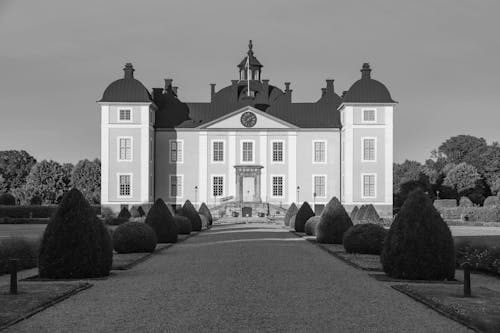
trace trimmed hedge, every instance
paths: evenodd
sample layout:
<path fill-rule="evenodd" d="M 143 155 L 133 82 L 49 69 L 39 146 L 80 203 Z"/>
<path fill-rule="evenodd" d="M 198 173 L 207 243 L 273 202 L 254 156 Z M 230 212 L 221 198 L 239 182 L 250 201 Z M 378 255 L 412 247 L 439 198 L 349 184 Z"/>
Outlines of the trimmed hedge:
<path fill-rule="evenodd" d="M 126 253 L 149 252 L 154 252 L 157 244 L 157 237 L 155 232 L 149 225 L 139 222 L 127 222 L 117 227 L 113 234 L 113 240 L 114 248 L 117 253 Z"/>
<path fill-rule="evenodd" d="M 11 237 L 0 240 L 0 274 L 9 274 L 9 259 L 19 259 L 18 269 L 21 270 L 37 267 L 38 251 L 40 244 L 40 239 L 32 239 L 16 237 Z"/>
<path fill-rule="evenodd" d="M 394 278 L 421 280 L 436 280 L 453 279 L 455 272 L 455 256 L 453 239 L 449 228 L 433 205 L 427 195 L 421 190 L 416 190 L 410 194 L 395 219 L 384 242 L 381 258 L 381 263 L 386 274 Z"/>
<path fill-rule="evenodd" d="M 186 201 L 182 207 L 179 212 L 179 214 L 188 218 L 192 224 L 192 231 L 201 231 L 202 229 L 202 222 L 198 213 L 190 201 L 191 200 L 186 200 Z"/>
<path fill-rule="evenodd" d="M 290 226 L 290 221 L 293 216 L 297 214 L 298 210 L 297 205 L 296 207 L 295 203 L 292 203 L 288 209 L 285 215 L 284 222 L 285 226 Z"/>
<path fill-rule="evenodd" d="M 313 216 L 315 215 L 313 211 L 307 201 L 306 202 L 305 200 L 299 209 L 296 215 L 294 227 L 296 232 L 304 232 L 305 225 L 308 219 Z"/>
<path fill-rule="evenodd" d="M 336 197 L 333 197 L 325 207 L 321 215 L 320 220 L 316 227 L 316 238 L 319 243 L 340 244 L 342 243 L 344 233 L 350 228 L 353 224 L 349 216 L 340 202 Z"/>
<path fill-rule="evenodd" d="M 474 206 L 472 201 L 466 196 L 462 196 L 459 201 L 459 207 L 472 207 Z"/>
<path fill-rule="evenodd" d="M 185 216 L 175 215 L 177 216 L 173 216 L 174 221 L 176 224 L 178 228 L 178 234 L 187 234 L 189 235 L 192 231 L 192 225 L 188 218 L 184 217 Z"/>
<path fill-rule="evenodd" d="M 205 203 L 202 203 L 199 209 L 199 214 L 204 215 L 208 220 L 208 226 L 211 226 L 213 223 L 213 218 L 211 213 L 210 210 Z"/>
<path fill-rule="evenodd" d="M 22 206 L 10 206 L 0 205 L 0 217 L 23 218 L 48 218 L 52 216 L 58 207 L 57 205 L 43 206 L 38 205 Z M 97 215 L 100 211 L 100 205 L 92 205 L 91 208 Z"/>
<path fill-rule="evenodd" d="M 484 200 L 483 205 L 485 207 L 495 207 L 500 206 L 500 198 L 499 198 L 495 196 L 489 196 Z"/>
<path fill-rule="evenodd" d="M 12 194 L 8 193 L 2 193 L 4 194 L 0 194 L 0 205 L 10 206 L 14 206 L 16 204 L 16 200 L 14 196 Z"/>
<path fill-rule="evenodd" d="M 306 223 L 304 228 L 306 235 L 315 235 L 316 233 L 316 227 L 320 220 L 320 216 L 314 216 L 310 218 L 309 218 Z"/>
<path fill-rule="evenodd" d="M 0 224 L 48 224 L 50 220 L 50 218 L 11 218 L 7 217 L 1 218 L 0 216 Z"/>
<path fill-rule="evenodd" d="M 387 234 L 387 232 L 382 226 L 371 223 L 366 223 L 364 224 L 357 224 L 347 230 L 343 237 L 343 244 L 346 252 L 351 253 L 370 254 L 379 255 L 382 251 L 384 240 Z"/>
<path fill-rule="evenodd" d="M 149 225 L 156 233 L 158 243 L 176 243 L 178 238 L 178 228 L 169 209 L 161 198 L 158 198 L 150 209 L 146 218 L 145 223 Z"/>
<path fill-rule="evenodd" d="M 500 222 L 500 207 L 493 207 L 466 207 L 444 208 L 439 209 L 439 211 L 442 215 L 444 219 L 460 219 L 468 221 L 479 222 Z"/>
<path fill-rule="evenodd" d="M 65 194 L 59 206 L 45 229 L 39 251 L 39 274 L 41 278 L 90 278 L 108 276 L 111 268 L 113 248 L 111 239 L 107 229 L 97 217 L 93 209 L 78 190 L 73 189 Z"/>
<path fill-rule="evenodd" d="M 209 226 L 209 222 L 208 218 L 204 215 L 203 214 L 199 214 L 200 219 L 202 224 L 202 230 L 206 230 Z"/>

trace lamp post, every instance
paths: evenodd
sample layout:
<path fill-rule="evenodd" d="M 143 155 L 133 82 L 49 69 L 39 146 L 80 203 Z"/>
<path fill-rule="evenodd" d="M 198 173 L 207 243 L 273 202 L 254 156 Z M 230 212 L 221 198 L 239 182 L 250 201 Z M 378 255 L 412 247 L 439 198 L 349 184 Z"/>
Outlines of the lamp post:
<path fill-rule="evenodd" d="M 196 186 L 194 187 L 195 193 L 195 205 L 197 205 L 198 201 L 198 186 Z"/>
<path fill-rule="evenodd" d="M 300 191 L 300 186 L 297 186 L 297 190 L 296 188 L 297 192 L 297 203 L 298 205 L 300 201 L 299 197 Z"/>

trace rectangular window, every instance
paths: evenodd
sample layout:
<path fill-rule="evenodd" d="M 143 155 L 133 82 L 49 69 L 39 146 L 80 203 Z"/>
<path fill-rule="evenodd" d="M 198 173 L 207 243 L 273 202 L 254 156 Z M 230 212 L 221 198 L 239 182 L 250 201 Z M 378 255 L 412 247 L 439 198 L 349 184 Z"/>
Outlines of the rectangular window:
<path fill-rule="evenodd" d="M 376 122 L 376 110 L 372 109 L 367 109 L 369 110 L 363 110 L 363 122 Z"/>
<path fill-rule="evenodd" d="M 183 161 L 183 141 L 173 140 L 171 141 L 170 142 L 170 162 L 173 163 L 182 163 Z"/>
<path fill-rule="evenodd" d="M 213 162 L 223 162 L 224 160 L 224 142 L 222 141 L 213 141 L 213 150 L 212 154 L 213 158 Z"/>
<path fill-rule="evenodd" d="M 363 138 L 363 161 L 374 161 L 376 160 L 375 149 L 375 139 L 373 138 Z"/>
<path fill-rule="evenodd" d="M 131 196 L 131 175 L 119 175 L 119 196 Z"/>
<path fill-rule="evenodd" d="M 314 192 L 316 195 L 316 197 L 326 197 L 326 176 L 313 176 L 314 180 Z"/>
<path fill-rule="evenodd" d="M 119 138 L 119 160 L 122 161 L 131 161 L 132 159 L 132 139 L 130 138 Z"/>
<path fill-rule="evenodd" d="M 282 197 L 283 195 L 283 177 L 281 176 L 273 176 L 272 179 L 272 193 L 273 197 Z"/>
<path fill-rule="evenodd" d="M 272 144 L 272 161 L 275 162 L 283 162 L 283 142 L 281 141 L 273 141 Z"/>
<path fill-rule="evenodd" d="M 242 162 L 253 162 L 253 142 L 251 141 L 243 141 L 242 144 Z"/>
<path fill-rule="evenodd" d="M 314 160 L 312 160 L 316 163 L 325 163 L 326 161 L 326 142 L 324 141 L 315 141 L 313 142 L 314 146 Z"/>
<path fill-rule="evenodd" d="M 371 198 L 375 197 L 375 175 L 371 174 L 369 175 L 363 175 L 363 197 L 367 198 Z"/>
<path fill-rule="evenodd" d="M 213 195 L 215 197 L 219 197 L 223 196 L 224 182 L 224 177 L 222 176 L 213 176 L 213 181 L 212 185 Z"/>
<path fill-rule="evenodd" d="M 170 197 L 182 197 L 183 195 L 183 176 L 181 175 L 170 175 Z"/>
<path fill-rule="evenodd" d="M 120 109 L 119 112 L 119 120 L 122 121 L 131 121 L 131 110 L 129 109 Z"/>

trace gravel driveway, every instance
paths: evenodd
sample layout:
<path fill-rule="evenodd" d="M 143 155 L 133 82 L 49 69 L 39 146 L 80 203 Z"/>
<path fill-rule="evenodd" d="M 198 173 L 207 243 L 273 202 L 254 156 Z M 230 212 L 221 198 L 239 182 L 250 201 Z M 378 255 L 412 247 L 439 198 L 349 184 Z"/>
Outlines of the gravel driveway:
<path fill-rule="evenodd" d="M 239 224 L 217 226 L 169 249 L 128 271 L 120 272 L 105 281 L 96 281 L 94 287 L 68 299 L 12 327 L 10 332 L 236 332 L 453 332 L 466 332 L 465 328 L 371 278 L 366 273 L 350 267 L 317 247 L 277 226 Z"/>

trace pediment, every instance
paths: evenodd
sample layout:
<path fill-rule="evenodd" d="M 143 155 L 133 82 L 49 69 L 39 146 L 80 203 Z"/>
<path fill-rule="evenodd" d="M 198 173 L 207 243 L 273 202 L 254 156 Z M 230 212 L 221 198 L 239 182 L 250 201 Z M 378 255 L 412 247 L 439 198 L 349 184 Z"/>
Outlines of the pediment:
<path fill-rule="evenodd" d="M 200 126 L 199 128 L 212 129 L 278 129 L 297 128 L 297 127 L 283 120 L 268 114 L 251 106 L 246 106 L 246 107 L 239 109 Z M 246 122 L 242 118 L 243 114 L 246 114 L 246 118 L 250 118 Z M 251 116 L 247 114 L 251 112 Z M 243 125 L 246 123 L 247 126 Z"/>

